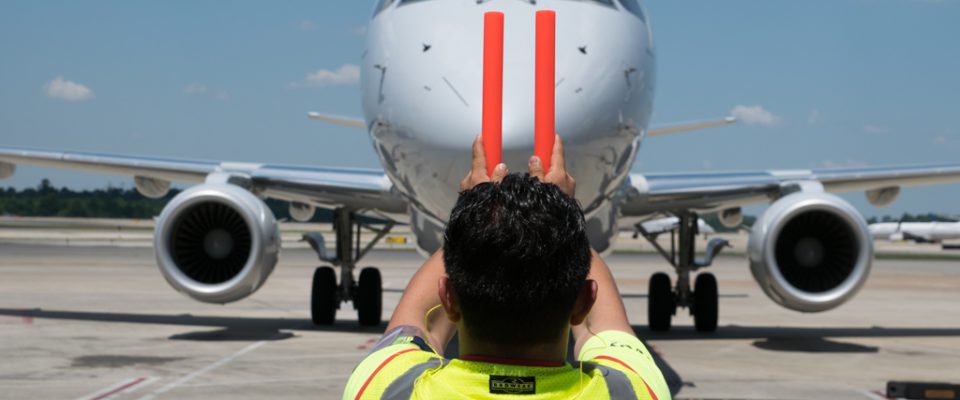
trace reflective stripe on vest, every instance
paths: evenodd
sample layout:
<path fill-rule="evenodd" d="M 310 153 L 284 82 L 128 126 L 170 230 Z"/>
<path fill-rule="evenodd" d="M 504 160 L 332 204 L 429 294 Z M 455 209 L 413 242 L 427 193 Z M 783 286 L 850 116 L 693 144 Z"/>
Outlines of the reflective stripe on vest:
<path fill-rule="evenodd" d="M 626 374 L 621 371 L 605 366 L 588 362 L 583 362 L 583 372 L 588 373 L 595 368 L 600 370 L 607 386 L 608 390 L 609 398 L 615 400 L 637 400 L 637 396 L 632 384 Z"/>
<path fill-rule="evenodd" d="M 433 358 L 425 362 L 415 365 L 391 383 L 381 397 L 382 400 L 407 400 L 411 398 L 416 379 L 428 369 L 437 367 L 443 364 L 441 359 Z"/>
<path fill-rule="evenodd" d="M 626 374 L 621 371 L 605 366 L 588 362 L 582 362 L 583 372 L 588 374 L 594 369 L 599 369 L 608 389 L 609 398 L 613 400 L 638 400 L 632 384 Z M 412 367 L 388 386 L 380 399 L 385 400 L 406 400 L 411 399 L 416 379 L 429 369 L 439 367 L 444 361 L 434 358 Z"/>

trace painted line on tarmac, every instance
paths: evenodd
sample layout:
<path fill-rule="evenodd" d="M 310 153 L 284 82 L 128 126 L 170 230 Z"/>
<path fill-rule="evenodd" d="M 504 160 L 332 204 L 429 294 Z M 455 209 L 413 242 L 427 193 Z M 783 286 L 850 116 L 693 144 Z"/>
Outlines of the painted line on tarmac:
<path fill-rule="evenodd" d="M 239 382 L 228 382 L 206 383 L 189 384 L 182 386 L 185 387 L 193 388 L 212 387 L 230 387 L 247 386 L 252 385 L 257 386 L 265 384 L 292 383 L 301 382 L 312 382 L 328 380 L 342 380 L 345 382 L 352 375 L 326 375 L 328 376 L 311 377 L 307 378 L 289 379 L 259 380 L 246 380 Z"/>
<path fill-rule="evenodd" d="M 262 357 L 258 358 L 258 361 L 269 362 L 279 361 L 302 360 L 322 359 L 345 358 L 362 358 L 369 354 L 361 351 L 355 351 L 357 352 L 343 353 L 331 353 L 312 355 L 306 355 L 278 357 Z"/>
<path fill-rule="evenodd" d="M 181 378 L 158 389 L 146 396 L 140 398 L 140 400 L 148 400 L 183 385 L 188 382 L 198 377 L 224 365 L 247 353 L 248 353 L 266 344 L 269 341 L 259 341 L 204 367 L 193 372 Z"/>
<path fill-rule="evenodd" d="M 125 380 L 98 391 L 92 394 L 82 397 L 77 400 L 100 400 L 107 399 L 122 393 L 130 393 L 148 385 L 153 382 L 159 380 L 159 378 L 151 377 L 139 377 Z"/>

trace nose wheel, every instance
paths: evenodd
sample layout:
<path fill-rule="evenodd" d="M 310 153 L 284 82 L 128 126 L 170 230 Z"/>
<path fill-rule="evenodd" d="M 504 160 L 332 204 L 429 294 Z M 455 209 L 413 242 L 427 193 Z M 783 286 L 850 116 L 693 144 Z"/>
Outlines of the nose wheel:
<path fill-rule="evenodd" d="M 380 271 L 372 266 L 362 269 L 360 274 L 357 295 L 354 300 L 354 304 L 357 310 L 359 323 L 366 326 L 379 325 L 381 321 L 382 307 L 382 281 Z"/>
<path fill-rule="evenodd" d="M 690 294 L 690 298 L 688 306 L 693 317 L 695 329 L 701 332 L 712 332 L 716 330 L 718 325 L 718 296 L 717 281 L 714 275 L 710 273 L 700 273 L 695 280 L 694 290 Z M 649 328 L 653 331 L 663 332 L 671 330 L 672 317 L 676 314 L 678 296 L 672 290 L 669 276 L 665 273 L 660 272 L 653 275 L 650 280 L 648 295 L 648 320 Z"/>
<path fill-rule="evenodd" d="M 335 270 L 330 267 L 327 266 L 315 268 L 311 293 L 311 314 L 312 320 L 315 325 L 329 325 L 334 323 L 336 312 L 339 307 L 339 300 L 337 296 L 337 284 Z"/>
<path fill-rule="evenodd" d="M 693 303 L 689 309 L 694 318 L 695 327 L 697 331 L 706 332 L 712 332 L 717 329 L 718 321 L 718 288 L 717 281 L 714 275 L 710 273 L 701 273 L 696 277 L 693 295 Z"/>
<path fill-rule="evenodd" d="M 668 331 L 671 326 L 671 320 L 676 311 L 676 304 L 672 290 L 669 276 L 665 273 L 659 272 L 652 276 L 649 283 L 648 300 L 648 323 L 651 330 L 656 331 Z"/>
<path fill-rule="evenodd" d="M 303 234 L 303 240 L 308 242 L 321 260 L 340 267 L 340 281 L 338 285 L 334 268 L 329 266 L 318 267 L 314 272 L 311 293 L 311 319 L 315 325 L 329 325 L 334 323 L 336 314 L 342 302 L 351 301 L 358 314 L 359 324 L 367 326 L 376 326 L 382 322 L 382 279 L 380 271 L 372 266 L 360 270 L 359 279 L 354 279 L 353 271 L 357 261 L 367 254 L 379 240 L 386 236 L 395 224 L 391 221 L 381 228 L 377 228 L 357 222 L 353 212 L 343 209 L 334 209 L 334 229 L 336 236 L 336 255 L 328 257 L 323 236 L 318 233 Z M 360 232 L 357 228 L 355 238 L 353 229 L 355 222 L 358 228 L 365 228 L 373 231 L 377 234 L 363 249 L 359 249 Z"/>

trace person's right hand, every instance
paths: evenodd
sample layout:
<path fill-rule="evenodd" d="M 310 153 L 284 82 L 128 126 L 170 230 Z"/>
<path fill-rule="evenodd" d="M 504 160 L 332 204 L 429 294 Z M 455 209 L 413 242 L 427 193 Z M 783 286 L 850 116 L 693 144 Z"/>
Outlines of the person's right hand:
<path fill-rule="evenodd" d="M 553 151 L 551 157 L 550 170 L 545 173 L 542 161 L 536 156 L 531 156 L 528 162 L 529 171 L 531 175 L 539 178 L 542 182 L 554 184 L 560 187 L 561 191 L 571 197 L 574 197 L 576 185 L 575 179 L 567 173 L 565 167 L 564 148 L 560 137 L 556 134 Z"/>
<path fill-rule="evenodd" d="M 460 192 L 468 190 L 481 183 L 488 182 L 500 182 L 509 172 L 507 167 L 503 162 L 494 167 L 492 177 L 487 174 L 487 166 L 482 139 L 482 137 L 478 135 L 475 140 L 472 147 L 472 158 L 471 169 L 461 181 L 460 186 Z"/>

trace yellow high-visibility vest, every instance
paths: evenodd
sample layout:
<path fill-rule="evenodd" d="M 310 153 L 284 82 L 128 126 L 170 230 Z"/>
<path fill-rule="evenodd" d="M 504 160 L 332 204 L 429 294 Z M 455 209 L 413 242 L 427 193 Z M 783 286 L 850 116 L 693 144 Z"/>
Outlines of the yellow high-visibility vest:
<path fill-rule="evenodd" d="M 634 336 L 620 331 L 604 331 L 586 341 L 578 357 L 579 363 L 572 365 L 567 363 L 560 366 L 532 365 L 511 360 L 471 359 L 444 359 L 410 341 L 398 341 L 371 354 L 361 362 L 350 377 L 343 395 L 343 400 L 372 399 L 471 399 L 483 398 L 533 400 L 558 399 L 601 399 L 608 398 L 669 400 L 671 396 L 663 376 L 646 347 Z"/>

